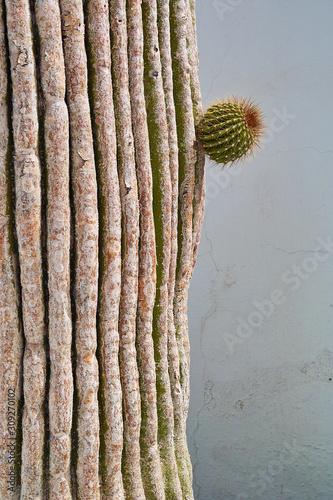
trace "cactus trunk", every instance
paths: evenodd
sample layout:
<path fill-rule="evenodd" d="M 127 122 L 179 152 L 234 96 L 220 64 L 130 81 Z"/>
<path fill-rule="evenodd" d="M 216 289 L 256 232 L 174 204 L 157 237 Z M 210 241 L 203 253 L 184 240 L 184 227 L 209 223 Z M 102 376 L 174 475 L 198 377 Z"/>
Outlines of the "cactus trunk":
<path fill-rule="evenodd" d="M 42 0 L 0 0 L 0 319 L 0 496 L 1 500 L 112 500 L 193 500 L 192 469 L 186 438 L 186 423 L 189 401 L 189 337 L 187 315 L 188 290 L 196 259 L 204 208 L 204 155 L 201 143 L 196 140 L 196 127 L 202 117 L 195 21 L 195 0 Z"/>

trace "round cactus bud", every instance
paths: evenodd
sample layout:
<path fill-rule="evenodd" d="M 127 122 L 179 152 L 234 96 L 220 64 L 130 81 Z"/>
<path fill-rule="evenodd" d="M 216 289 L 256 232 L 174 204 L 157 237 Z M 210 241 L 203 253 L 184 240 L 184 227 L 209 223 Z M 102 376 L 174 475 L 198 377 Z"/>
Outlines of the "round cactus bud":
<path fill-rule="evenodd" d="M 253 153 L 254 148 L 259 145 L 262 136 L 264 131 L 263 114 L 257 105 L 252 100 L 233 97 L 225 101 L 219 102 L 211 106 L 205 113 L 198 126 L 198 135 L 209 158 L 219 164 L 225 164 L 229 162 L 235 162 Z"/>

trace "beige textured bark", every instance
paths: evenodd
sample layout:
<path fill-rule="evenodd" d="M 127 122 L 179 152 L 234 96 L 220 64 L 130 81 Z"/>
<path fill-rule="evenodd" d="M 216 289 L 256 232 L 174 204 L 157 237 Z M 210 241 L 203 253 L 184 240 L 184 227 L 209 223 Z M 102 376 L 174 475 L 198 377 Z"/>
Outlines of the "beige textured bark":
<path fill-rule="evenodd" d="M 176 118 L 173 91 L 173 79 L 171 54 L 169 8 L 169 0 L 157 0 L 158 14 L 158 30 L 163 82 L 168 130 L 169 152 L 169 159 L 172 190 L 171 229 L 171 253 L 169 274 L 168 297 L 168 303 L 169 329 L 174 329 L 173 312 L 173 303 L 177 257 L 177 235 L 178 213 L 178 171 L 179 167 L 178 158 L 178 147 Z"/>
<path fill-rule="evenodd" d="M 190 69 L 187 50 L 187 16 L 185 0 L 174 0 L 170 5 L 171 44 L 174 80 L 174 90 L 179 150 L 179 200 L 178 223 L 178 255 L 174 304 L 174 314 L 177 340 L 180 359 L 180 371 L 183 396 L 184 414 L 187 415 L 189 403 L 189 347 L 187 309 L 188 288 L 192 274 L 193 250 L 193 204 L 196 156 L 195 151 L 195 131 L 192 99 L 191 94 Z"/>
<path fill-rule="evenodd" d="M 101 469 L 102 498 L 124 500 L 124 492 L 121 468 L 123 441 L 122 397 L 119 364 L 119 336 L 118 329 L 121 276 L 121 211 L 117 159 L 115 125 L 111 71 L 111 58 L 109 12 L 108 3 L 101 0 L 90 0 L 87 4 L 87 33 L 89 41 L 89 58 L 92 70 L 89 76 L 91 84 L 95 141 L 97 154 L 96 160 L 98 176 L 100 202 L 99 206 L 101 243 L 100 254 L 100 288 L 99 311 L 100 357 L 101 379 L 100 396 L 101 414 L 101 451 L 100 455 Z"/>
<path fill-rule="evenodd" d="M 137 318 L 137 346 L 141 399 L 141 412 L 142 416 L 140 440 L 141 456 L 141 467 L 146 498 L 153 498 L 157 500 L 165 499 L 163 478 L 157 439 L 158 435 L 157 403 L 156 396 L 156 375 L 154 353 L 154 347 L 152 335 L 156 279 L 156 259 L 155 236 L 152 199 L 152 178 L 147 117 L 145 105 L 143 57 L 143 35 L 141 1 L 129 0 L 128 5 L 129 78 L 132 114 L 132 125 L 134 137 L 140 208 L 140 238 L 139 261 L 139 284 Z"/>
<path fill-rule="evenodd" d="M 186 440 L 186 422 L 183 411 L 183 401 L 180 380 L 179 356 L 175 332 L 173 309 L 177 255 L 177 233 L 178 211 L 178 150 L 176 120 L 173 94 L 172 65 L 170 35 L 169 0 L 158 0 L 159 37 L 161 50 L 162 71 L 168 123 L 170 167 L 172 186 L 172 208 L 171 231 L 171 254 L 168 289 L 169 298 L 168 303 L 168 352 L 169 368 L 174 414 L 174 436 L 176 456 L 184 498 L 193 498 L 192 485 L 192 468 Z"/>
<path fill-rule="evenodd" d="M 197 254 L 204 208 L 204 157 L 202 147 L 195 140 L 195 126 L 202 112 L 198 73 L 198 57 L 195 26 L 195 0 L 37 0 L 0 0 L 0 365 L 0 499 L 43 500 L 193 500 L 191 463 L 186 440 L 186 422 L 189 392 L 189 351 L 187 313 L 187 294 Z M 39 110 L 44 134 L 41 151 L 45 164 L 47 214 L 48 315 L 45 319 L 41 240 L 41 177 L 38 142 L 37 85 L 40 92 Z M 23 433 L 21 481 L 13 495 L 6 490 L 9 472 L 6 446 L 13 433 L 16 444 L 16 473 L 18 478 L 21 429 Z M 8 119 L 13 129 L 16 201 L 15 220 L 18 244 L 18 260 L 12 232 L 10 149 Z M 22 363 L 21 314 L 25 341 L 23 372 L 25 404 L 22 423 L 17 417 L 20 395 Z M 9 49 L 13 106 L 11 118 L 7 109 L 7 36 Z M 45 403 L 46 369 L 46 319 L 49 329 L 50 378 L 48 399 Z M 7 401 L 15 411 L 10 428 Z M 33 39 L 39 58 L 36 72 L 33 51 Z M 2 10 L 6 4 L 6 27 L 1 26 Z M 44 446 L 46 429 L 49 442 Z"/>
<path fill-rule="evenodd" d="M 7 65 L 4 26 L 4 2 L 0 1 L 0 8 L 0 368 L 0 499 L 5 500 L 18 500 L 20 492 L 17 474 L 19 429 L 18 424 L 18 414 L 21 391 L 22 334 L 19 316 L 19 307 L 17 293 L 17 278 L 14 266 L 14 261 L 12 245 L 12 230 L 10 218 L 11 206 L 10 200 L 11 194 L 11 184 L 10 173 L 11 161 L 9 147 L 9 137 L 7 99 L 7 79 L 8 69 Z"/>
<path fill-rule="evenodd" d="M 16 218 L 16 227 L 18 239 L 23 315 L 23 324 L 25 337 L 24 366 L 23 370 L 24 382 L 24 397 L 22 458 L 21 481 L 21 499 L 42 498 L 43 480 L 44 417 L 43 408 L 45 393 L 45 372 L 46 368 L 45 349 L 45 334 L 41 246 L 41 191 L 40 186 L 41 174 L 37 148 L 38 140 L 37 95 L 36 89 L 35 66 L 32 44 L 29 4 L 27 0 L 6 0 L 7 30 L 10 56 L 13 105 L 13 132 L 15 156 Z"/>
<path fill-rule="evenodd" d="M 76 315 L 75 332 L 76 356 L 76 377 L 78 404 L 78 442 L 76 474 L 78 500 L 96 500 L 100 498 L 99 485 L 99 422 L 97 393 L 99 381 L 96 354 L 97 340 L 96 323 L 98 281 L 98 227 L 97 188 L 93 144 L 87 86 L 87 63 L 84 42 L 84 28 L 82 2 L 78 0 L 61 0 L 60 2 L 67 85 L 67 98 L 69 107 L 72 169 L 75 221 L 76 260 L 75 269 L 75 311 Z"/>
<path fill-rule="evenodd" d="M 145 498 L 141 475 L 140 456 L 140 435 L 141 413 L 139 378 L 136 356 L 136 313 L 138 293 L 138 251 L 139 229 L 139 213 L 137 183 L 135 168 L 134 148 L 131 124 L 131 114 L 128 75 L 127 42 L 126 0 L 110 0 L 110 9 L 114 97 L 118 153 L 118 162 L 122 211 L 122 230 L 123 240 L 122 263 L 122 283 L 120 305 L 119 332 L 120 338 L 120 364 L 123 399 L 124 425 L 123 477 L 125 488 L 126 498 L 138 500 Z"/>
<path fill-rule="evenodd" d="M 145 90 L 150 142 L 152 168 L 153 172 L 153 205 L 155 224 L 157 260 L 157 289 L 154 312 L 153 333 L 155 348 L 158 421 L 159 426 L 158 437 L 165 483 L 165 492 L 166 498 L 182 499 L 182 490 L 178 475 L 173 438 L 174 432 L 173 406 L 168 366 L 168 288 L 171 251 L 171 223 L 172 191 L 169 158 L 168 129 L 159 46 L 157 22 L 157 5 L 156 1 L 143 0 L 143 17 L 145 72 Z"/>
<path fill-rule="evenodd" d="M 69 189 L 69 135 L 67 106 L 64 101 L 65 95 L 65 73 L 61 34 L 61 24 L 59 6 L 57 0 L 44 0 L 44 2 L 36 2 L 36 16 L 39 40 L 41 80 L 45 104 L 44 125 L 47 178 L 47 226 L 48 232 L 47 237 L 49 308 L 50 383 L 49 396 L 50 456 L 49 495 L 50 500 L 68 500 L 72 499 L 70 472 L 71 437 L 73 401 L 73 382 L 71 356 L 72 330 L 70 292 L 70 212 Z"/>
<path fill-rule="evenodd" d="M 197 125 L 201 118 L 203 113 L 199 77 L 199 54 L 197 42 L 196 29 L 195 0 L 187 0 L 188 48 L 189 60 L 191 72 L 191 84 L 193 108 L 195 123 Z M 205 153 L 201 141 L 196 141 L 196 152 L 197 158 L 195 168 L 195 182 L 193 206 L 193 261 L 192 270 L 194 268 L 196 261 L 202 226 L 204 213 L 205 193 Z"/>

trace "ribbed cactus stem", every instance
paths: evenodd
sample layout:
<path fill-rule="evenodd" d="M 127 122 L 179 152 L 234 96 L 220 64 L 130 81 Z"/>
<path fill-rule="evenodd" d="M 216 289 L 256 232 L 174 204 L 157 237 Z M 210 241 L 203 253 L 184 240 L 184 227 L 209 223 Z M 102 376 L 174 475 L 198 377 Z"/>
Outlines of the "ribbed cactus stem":
<path fill-rule="evenodd" d="M 192 467 L 186 437 L 186 421 L 189 402 L 189 333 L 187 315 L 187 297 L 200 237 L 204 203 L 204 151 L 195 129 L 202 115 L 194 9 L 196 0 L 40 0 L 0 0 L 0 379 L 0 500 L 193 500 Z M 12 466 L 8 462 L 8 446 L 11 442 Z M 13 489 L 7 490 L 10 468 Z M 213 126 L 213 142 L 219 136 Z"/>

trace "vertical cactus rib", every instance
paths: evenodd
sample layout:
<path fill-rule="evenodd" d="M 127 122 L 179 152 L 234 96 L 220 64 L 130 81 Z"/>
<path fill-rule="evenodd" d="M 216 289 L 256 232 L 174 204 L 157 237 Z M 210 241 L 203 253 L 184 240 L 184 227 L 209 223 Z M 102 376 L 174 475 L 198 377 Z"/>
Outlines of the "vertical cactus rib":
<path fill-rule="evenodd" d="M 187 415 L 189 403 L 189 351 L 187 305 L 188 289 L 192 273 L 193 251 L 193 240 L 192 236 L 193 226 L 193 204 L 196 156 L 194 147 L 195 141 L 195 131 L 190 80 L 190 69 L 187 50 L 187 21 L 185 0 L 174 0 L 170 5 L 171 48 L 172 52 L 174 87 L 174 96 L 176 112 L 179 153 L 179 199 L 178 222 L 178 258 L 176 276 L 174 307 L 174 314 L 177 340 L 179 348 L 181 381 L 183 396 L 184 414 Z"/>
<path fill-rule="evenodd" d="M 7 0 L 6 4 L 8 40 L 11 66 L 11 74 L 13 105 L 13 135 L 15 156 L 16 221 L 19 255 L 22 296 L 23 320 L 24 335 L 26 339 L 23 364 L 24 384 L 23 438 L 22 447 L 21 489 L 21 499 L 42 498 L 43 480 L 44 417 L 43 410 L 45 391 L 46 358 L 45 353 L 45 316 L 42 275 L 41 236 L 41 190 L 40 186 L 41 176 L 38 154 L 38 132 L 37 99 L 35 72 L 35 63 L 33 54 L 29 2 L 25 0 Z"/>
<path fill-rule="evenodd" d="M 140 435 L 141 413 L 139 378 L 136 354 L 136 315 L 138 292 L 138 255 L 139 233 L 139 209 L 133 138 L 131 123 L 131 113 L 128 76 L 126 0 L 110 0 L 111 41 L 112 53 L 112 70 L 117 140 L 118 163 L 122 212 L 122 277 L 119 326 L 120 344 L 120 365 L 123 396 L 124 428 L 123 475 L 126 498 L 138 500 L 145 498 L 141 475 L 140 456 Z"/>
<path fill-rule="evenodd" d="M 188 56 L 190 67 L 191 84 L 194 118 L 196 124 L 201 118 L 203 113 L 202 108 L 202 101 L 199 80 L 199 52 L 197 43 L 196 26 L 195 4 L 195 0 L 185 0 L 186 4 L 187 37 L 187 42 Z"/>
<path fill-rule="evenodd" d="M 50 375 L 49 405 L 50 445 L 50 467 L 49 494 L 51 500 L 71 500 L 70 462 L 73 397 L 73 383 L 71 358 L 72 330 L 70 292 L 70 212 L 69 189 L 69 138 L 68 113 L 65 101 L 65 72 L 62 46 L 60 13 L 58 0 L 44 0 L 44 2 L 36 2 L 36 18 L 40 44 L 40 60 L 41 80 L 45 106 L 44 125 L 47 180 L 47 245 L 49 301 L 49 339 L 51 368 Z"/>
<path fill-rule="evenodd" d="M 173 81 L 171 51 L 169 8 L 169 0 L 157 0 L 158 16 L 158 31 L 163 82 L 168 130 L 169 152 L 169 160 L 172 190 L 171 225 L 171 249 L 168 290 L 168 342 L 170 347 L 170 340 L 175 334 L 173 311 L 173 304 L 177 259 L 177 251 L 178 247 L 177 242 L 178 208 L 178 147 L 177 130 L 175 108 L 173 94 Z M 169 365 L 171 388 L 173 394 L 176 380 Z M 179 357 L 177 353 L 178 361 L 169 357 L 169 364 L 179 363 Z M 174 411 L 177 411 L 176 402 L 173 397 Z"/>
<path fill-rule="evenodd" d="M 188 47 L 188 51 L 191 75 L 191 84 L 193 107 L 195 126 L 199 123 L 203 113 L 199 77 L 199 55 L 196 32 L 195 0 L 187 0 Z M 197 140 L 196 145 L 196 152 L 197 158 L 195 166 L 195 182 L 193 206 L 193 270 L 195 265 L 201 233 L 204 213 L 205 193 L 205 154 L 203 146 L 201 142 Z"/>
<path fill-rule="evenodd" d="M 93 114 L 93 127 L 95 138 L 96 160 L 99 190 L 100 234 L 100 290 L 98 316 L 99 324 L 100 399 L 101 435 L 100 469 L 102 489 L 102 497 L 106 499 L 115 498 L 120 500 L 124 499 L 124 490 L 121 469 L 123 442 L 122 396 L 119 365 L 119 336 L 118 329 L 121 276 L 121 218 L 120 191 L 117 167 L 117 151 L 111 70 L 111 57 L 109 11 L 108 3 L 101 0 L 89 0 L 86 4 L 89 67 L 90 71 L 91 99 Z"/>
<path fill-rule="evenodd" d="M 78 500 L 96 500 L 100 498 L 99 485 L 99 423 L 97 391 L 99 379 L 96 352 L 97 343 L 96 322 L 98 286 L 98 228 L 97 187 L 92 134 L 87 87 L 87 64 L 84 43 L 84 27 L 82 1 L 61 0 L 60 4 L 67 85 L 67 100 L 69 109 L 72 171 L 74 200 L 76 251 L 75 280 L 75 309 L 76 315 L 75 338 L 77 362 L 76 367 L 76 379 L 78 391 L 78 448 L 76 474 L 77 474 Z"/>
<path fill-rule="evenodd" d="M 179 354 L 176 338 L 173 311 L 173 306 L 177 257 L 177 233 L 178 211 L 178 147 L 175 109 L 173 95 L 173 81 L 170 36 L 169 0 L 158 0 L 158 23 L 163 79 L 168 125 L 170 167 L 172 186 L 171 244 L 171 254 L 168 289 L 168 348 L 169 370 L 174 413 L 174 433 L 175 449 L 178 468 L 184 498 L 193 498 L 192 485 L 192 468 L 186 440 L 186 422 L 184 416 L 182 394 L 180 383 Z"/>
<path fill-rule="evenodd" d="M 156 256 L 154 223 L 152 199 L 152 174 L 151 170 L 149 140 L 143 78 L 143 41 L 141 0 L 128 0 L 127 5 L 128 27 L 129 80 L 132 114 L 132 123 L 136 160 L 140 210 L 139 284 L 137 318 L 137 346 L 141 401 L 141 431 L 140 438 L 141 460 L 141 467 L 146 499 L 165 500 L 162 472 L 158 444 L 158 428 L 156 390 L 156 375 L 152 332 L 156 279 Z"/>
<path fill-rule="evenodd" d="M 18 483 L 18 474 L 19 458 L 17 454 L 19 431 L 19 407 L 21 396 L 22 333 L 19 315 L 19 308 L 17 290 L 17 278 L 14 268 L 10 214 L 11 204 L 10 160 L 7 97 L 8 90 L 7 81 L 8 74 L 7 55 L 7 49 L 5 43 L 4 16 L 4 2 L 0 1 L 0 8 L 0 364 L 1 368 L 0 375 L 0 498 L 4 500 L 18 500 L 20 492 L 20 487 Z"/>
<path fill-rule="evenodd" d="M 171 250 L 171 223 L 172 191 L 169 158 L 168 130 L 159 47 L 157 23 L 157 6 L 156 1 L 142 0 L 144 43 L 144 78 L 153 180 L 153 206 L 155 226 L 157 263 L 157 279 L 153 323 L 153 335 L 155 352 L 158 422 L 158 438 L 165 483 L 165 495 L 167 499 L 182 499 L 181 487 L 178 475 L 173 438 L 174 431 L 173 410 L 168 364 L 168 287 Z"/>
<path fill-rule="evenodd" d="M 169 0 L 157 0 L 158 16 L 158 30 L 160 53 L 165 101 L 168 130 L 169 154 L 170 173 L 171 177 L 172 193 L 171 224 L 171 251 L 169 275 L 168 295 L 169 307 L 168 305 L 169 324 L 169 328 L 174 327 L 173 322 L 173 302 L 177 256 L 177 234 L 178 212 L 178 147 L 177 132 L 175 108 L 173 94 L 173 81 L 170 36 Z"/>

